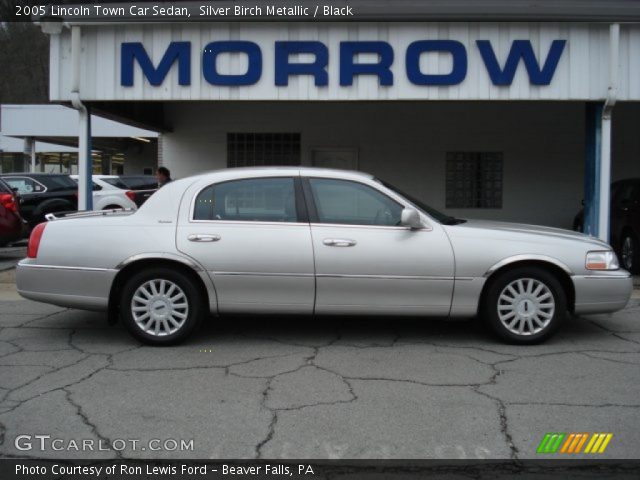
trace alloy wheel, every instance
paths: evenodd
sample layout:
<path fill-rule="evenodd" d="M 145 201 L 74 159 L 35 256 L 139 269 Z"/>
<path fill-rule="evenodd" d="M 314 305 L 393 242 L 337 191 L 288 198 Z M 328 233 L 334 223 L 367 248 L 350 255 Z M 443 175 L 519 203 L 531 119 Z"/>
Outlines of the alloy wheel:
<path fill-rule="evenodd" d="M 531 278 L 521 278 L 509 283 L 500 293 L 497 307 L 499 319 L 506 329 L 515 334 L 527 336 L 537 334 L 548 326 L 554 316 L 555 308 L 555 302 L 554 297 L 549 287 L 539 280 Z"/>
<path fill-rule="evenodd" d="M 153 279 L 144 283 L 137 288 L 131 300 L 131 310 L 133 318 L 139 328 L 147 334 L 155 336 L 163 336 L 170 335 L 182 328 L 189 314 L 189 307 L 188 300 L 183 290 L 174 282 L 164 279 Z"/>

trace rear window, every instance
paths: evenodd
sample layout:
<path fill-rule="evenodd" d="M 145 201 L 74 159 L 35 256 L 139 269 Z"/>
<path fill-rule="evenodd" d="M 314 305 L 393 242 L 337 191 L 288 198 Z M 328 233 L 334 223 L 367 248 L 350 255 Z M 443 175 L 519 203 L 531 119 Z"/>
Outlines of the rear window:
<path fill-rule="evenodd" d="M 71 190 L 75 190 L 78 188 L 76 182 L 67 175 L 53 175 L 40 177 L 36 179 L 46 186 L 49 191 Z"/>
<path fill-rule="evenodd" d="M 156 189 L 158 188 L 157 179 L 152 176 L 123 176 L 118 179 L 129 189 L 134 190 L 145 190 Z"/>

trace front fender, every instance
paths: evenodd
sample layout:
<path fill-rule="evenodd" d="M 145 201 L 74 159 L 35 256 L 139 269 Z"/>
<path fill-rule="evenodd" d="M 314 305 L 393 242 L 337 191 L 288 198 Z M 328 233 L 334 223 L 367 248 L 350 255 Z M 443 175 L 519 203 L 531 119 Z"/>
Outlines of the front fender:
<path fill-rule="evenodd" d="M 553 257 L 539 254 L 521 254 L 517 255 L 511 256 L 501 260 L 490 267 L 483 275 L 486 278 L 499 269 L 507 265 L 518 262 L 527 261 L 540 261 L 550 263 L 558 267 L 564 271 L 570 276 L 574 276 L 574 272 L 563 262 Z"/>

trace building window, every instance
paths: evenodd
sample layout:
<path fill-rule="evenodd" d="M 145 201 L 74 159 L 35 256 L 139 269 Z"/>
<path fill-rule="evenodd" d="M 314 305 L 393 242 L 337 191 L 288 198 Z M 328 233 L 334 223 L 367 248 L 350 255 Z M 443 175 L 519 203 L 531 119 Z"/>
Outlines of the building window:
<path fill-rule="evenodd" d="M 502 208 L 503 174 L 503 152 L 448 152 L 446 159 L 446 208 Z"/>
<path fill-rule="evenodd" d="M 228 167 L 277 166 L 296 166 L 301 164 L 300 143 L 300 133 L 227 133 L 227 145 Z"/>

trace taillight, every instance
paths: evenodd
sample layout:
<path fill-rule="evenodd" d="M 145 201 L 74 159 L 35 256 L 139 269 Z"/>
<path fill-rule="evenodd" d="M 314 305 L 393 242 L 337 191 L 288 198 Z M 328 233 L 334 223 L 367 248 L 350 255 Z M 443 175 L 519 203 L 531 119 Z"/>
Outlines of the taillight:
<path fill-rule="evenodd" d="M 136 197 L 136 193 L 133 191 L 126 191 L 125 194 L 131 201 L 135 201 Z"/>
<path fill-rule="evenodd" d="M 13 194 L 0 194 L 0 205 L 1 205 L 8 210 L 12 211 L 17 214 L 18 213 L 16 200 Z"/>
<path fill-rule="evenodd" d="M 32 231 L 30 235 L 28 244 L 27 253 L 27 257 L 32 258 L 37 258 L 38 251 L 42 235 L 47 224 L 48 223 L 44 222 L 37 225 Z"/>

